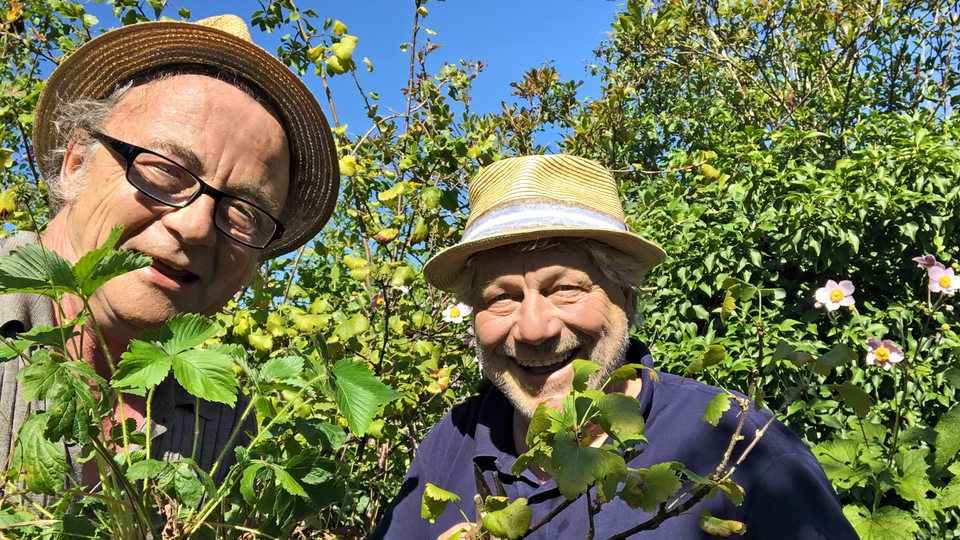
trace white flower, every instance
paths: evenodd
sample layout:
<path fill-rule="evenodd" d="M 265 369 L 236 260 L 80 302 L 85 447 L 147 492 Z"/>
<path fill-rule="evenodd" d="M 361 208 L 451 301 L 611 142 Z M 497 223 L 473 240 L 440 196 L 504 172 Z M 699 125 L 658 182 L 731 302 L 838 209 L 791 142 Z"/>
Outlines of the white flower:
<path fill-rule="evenodd" d="M 817 289 L 815 295 L 816 303 L 816 307 L 824 306 L 828 312 L 838 309 L 842 306 L 850 306 L 854 305 L 855 301 L 852 294 L 855 290 L 853 283 L 849 280 L 845 280 L 838 283 L 833 280 L 828 280 L 824 287 Z"/>
<path fill-rule="evenodd" d="M 461 302 L 447 308 L 443 312 L 442 320 L 447 322 L 456 323 L 461 323 L 465 317 L 472 313 L 472 308 Z"/>

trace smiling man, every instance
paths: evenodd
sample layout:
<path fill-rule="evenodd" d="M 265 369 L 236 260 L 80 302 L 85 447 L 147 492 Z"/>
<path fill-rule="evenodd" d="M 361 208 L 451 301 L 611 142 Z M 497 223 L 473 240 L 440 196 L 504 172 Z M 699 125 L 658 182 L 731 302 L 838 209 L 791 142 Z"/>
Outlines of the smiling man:
<path fill-rule="evenodd" d="M 584 499 L 567 506 L 554 480 L 542 470 L 511 471 L 518 455 L 527 450 L 526 433 L 535 410 L 542 404 L 556 407 L 572 387 L 574 358 L 588 359 L 601 366 L 588 383 L 598 389 L 618 366 L 631 363 L 654 367 L 648 347 L 628 335 L 635 317 L 636 293 L 647 272 L 666 257 L 661 248 L 628 230 L 614 177 L 599 163 L 567 155 L 511 157 L 483 169 L 469 185 L 470 214 L 461 242 L 437 254 L 424 266 L 424 276 L 434 286 L 452 292 L 473 308 L 477 355 L 483 373 L 493 384 L 454 409 L 435 426 L 421 444 L 398 494 L 371 539 L 446 539 L 463 527 L 463 517 L 476 522 L 474 503 L 479 474 L 488 486 L 499 486 L 510 499 L 526 498 L 532 511 L 532 523 L 548 522 L 524 538 L 549 539 L 607 538 L 630 530 L 653 516 L 618 499 L 604 505 L 592 521 Z M 746 538 L 837 539 L 856 538 L 820 465 L 803 442 L 778 421 L 773 423 L 732 476 L 747 494 L 740 507 L 720 495 L 705 500 L 653 530 L 634 533 L 628 537 L 684 539 L 710 537 L 699 526 L 701 512 L 746 524 Z M 638 410 L 645 420 L 645 442 L 627 466 L 642 469 L 661 462 L 678 461 L 699 475 L 709 475 L 720 464 L 740 419 L 734 410 L 724 415 L 717 428 L 702 420 L 708 403 L 723 390 L 660 372 L 659 377 L 630 380 L 609 389 L 636 397 Z M 421 501 L 427 482 L 459 495 L 465 515 L 452 503 L 434 524 L 420 518 Z M 737 444 L 732 458 L 738 459 L 771 414 L 752 410 L 746 420 L 745 439 Z M 607 442 L 601 433 L 581 444 L 596 446 Z"/>
<path fill-rule="evenodd" d="M 339 175 L 333 137 L 321 108 L 306 86 L 276 58 L 254 44 L 242 19 L 227 14 L 194 23 L 168 21 L 137 24 L 110 31 L 85 44 L 65 59 L 49 78 L 37 106 L 34 133 L 35 152 L 48 187 L 53 217 L 40 237 L 24 232 L 2 242 L 3 255 L 25 244 L 39 242 L 71 262 L 103 244 L 115 226 L 124 227 L 119 247 L 151 256 L 153 264 L 107 282 L 91 297 L 90 310 L 106 341 L 104 349 L 89 325 L 83 327 L 78 352 L 104 377 L 111 375 L 107 353 L 114 363 L 143 330 L 157 328 L 177 313 L 215 314 L 252 278 L 260 262 L 295 250 L 311 239 L 329 219 L 338 195 Z M 153 401 L 152 451 L 159 460 L 191 457 L 208 470 L 229 442 L 240 421 L 239 409 L 194 399 L 170 377 L 159 386 Z M 72 321 L 83 308 L 77 298 L 66 299 L 59 312 L 48 298 L 32 295 L 0 295 L 0 321 L 4 338 L 37 326 Z M 0 391 L 0 463 L 8 464 L 17 431 L 30 413 L 44 405 L 24 401 L 16 374 L 23 361 L 2 363 Z M 126 394 L 114 417 L 132 420 L 143 430 L 147 407 L 144 398 Z M 92 484 L 96 472 L 76 464 L 72 473 L 75 483 Z M 72 447 L 70 454 L 76 459 L 81 449 Z"/>

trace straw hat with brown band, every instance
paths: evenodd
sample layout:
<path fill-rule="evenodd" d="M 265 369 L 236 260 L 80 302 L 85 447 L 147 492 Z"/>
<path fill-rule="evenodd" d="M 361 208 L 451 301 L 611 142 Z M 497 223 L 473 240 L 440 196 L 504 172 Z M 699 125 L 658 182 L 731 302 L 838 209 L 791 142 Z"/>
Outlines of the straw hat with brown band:
<path fill-rule="evenodd" d="M 660 247 L 629 230 L 615 180 L 611 173 L 597 162 L 568 155 L 534 155 L 504 159 L 482 169 L 471 182 L 468 192 L 469 216 L 463 235 L 459 243 L 440 252 L 427 261 L 423 270 L 426 280 L 435 287 L 452 292 L 452 287 L 468 259 L 478 252 L 509 244 L 545 238 L 565 237 L 588 238 L 602 242 L 644 263 L 650 268 L 662 262 L 667 255 Z"/>
<path fill-rule="evenodd" d="M 195 23 L 167 21 L 140 23 L 112 30 L 89 41 L 63 60 L 48 79 L 38 101 L 33 131 L 34 154 L 42 157 L 64 144 L 67 134 L 58 132 L 55 125 L 62 104 L 83 98 L 101 99 L 138 75 L 167 67 L 184 66 L 199 66 L 234 75 L 249 82 L 271 100 L 285 127 L 291 152 L 291 174 L 287 202 L 279 218 L 285 229 L 283 235 L 260 252 L 260 259 L 265 260 L 295 250 L 315 236 L 331 216 L 339 193 L 339 170 L 335 144 L 327 121 L 316 99 L 304 83 L 276 58 L 253 43 L 244 21 L 235 15 L 222 15 L 201 20 Z M 40 171 L 48 178 L 60 173 L 52 168 Z"/>

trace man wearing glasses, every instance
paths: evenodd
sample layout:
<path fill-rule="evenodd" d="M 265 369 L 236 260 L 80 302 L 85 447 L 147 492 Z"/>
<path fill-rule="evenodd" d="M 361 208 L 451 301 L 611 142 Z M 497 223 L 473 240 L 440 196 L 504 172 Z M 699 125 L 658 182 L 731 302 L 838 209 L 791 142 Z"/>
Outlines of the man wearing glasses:
<path fill-rule="evenodd" d="M 249 281 L 262 261 L 294 251 L 315 236 L 331 215 L 340 183 L 333 137 L 320 106 L 304 84 L 278 60 L 252 43 L 245 24 L 235 16 L 218 16 L 195 23 L 159 22 L 138 24 L 107 32 L 75 51 L 52 73 L 38 102 L 33 142 L 49 192 L 52 218 L 41 237 L 21 232 L 1 245 L 3 255 L 22 245 L 38 241 L 71 262 L 103 244 L 115 226 L 124 227 L 119 247 L 151 256 L 152 265 L 108 281 L 92 298 L 89 307 L 104 336 L 110 357 L 116 361 L 141 331 L 159 327 L 173 315 L 186 312 L 214 314 Z M 170 377 L 158 388 L 152 404 L 154 458 L 192 457 L 208 470 L 223 451 L 240 419 L 239 409 L 195 400 Z M 81 310 L 79 299 L 66 299 L 59 314 L 49 299 L 32 295 L 0 296 L 0 324 L 5 338 L 40 324 L 51 325 L 72 320 Z M 8 464 L 17 431 L 36 404 L 24 402 L 16 376 L 18 361 L 0 364 L 0 463 Z M 103 376 L 110 375 L 105 353 L 91 328 L 84 326 L 80 353 Z M 131 419 L 141 428 L 146 414 L 145 398 L 126 394 L 115 417 Z M 76 466 L 72 473 L 89 485 L 91 472 Z"/>

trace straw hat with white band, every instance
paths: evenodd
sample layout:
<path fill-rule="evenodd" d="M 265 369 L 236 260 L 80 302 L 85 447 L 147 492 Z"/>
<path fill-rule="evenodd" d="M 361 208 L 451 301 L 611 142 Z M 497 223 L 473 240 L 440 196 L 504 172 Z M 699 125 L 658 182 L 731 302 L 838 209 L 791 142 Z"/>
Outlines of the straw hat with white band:
<path fill-rule="evenodd" d="M 629 230 L 615 180 L 611 173 L 597 162 L 569 155 L 536 155 L 504 159 L 482 169 L 471 182 L 468 192 L 470 214 L 462 237 L 459 243 L 442 251 L 427 261 L 423 270 L 426 280 L 435 287 L 452 292 L 452 286 L 467 260 L 478 252 L 509 244 L 545 238 L 564 237 L 588 238 L 602 242 L 652 267 L 662 262 L 667 255 L 660 247 Z"/>
<path fill-rule="evenodd" d="M 280 60 L 253 43 L 244 21 L 233 15 L 220 15 L 193 23 L 169 21 L 139 23 L 112 30 L 87 42 L 64 60 L 53 72 L 46 83 L 37 105 L 33 135 L 35 155 L 43 157 L 62 145 L 69 134 L 59 132 L 56 127 L 62 104 L 79 99 L 103 99 L 118 87 L 140 75 L 178 66 L 197 67 L 231 74 L 245 80 L 270 99 L 285 128 L 291 152 L 290 186 L 286 204 L 279 218 L 286 230 L 281 237 L 261 251 L 260 258 L 264 260 L 295 250 L 315 236 L 331 216 L 339 193 L 339 170 L 335 144 L 327 120 L 312 92 Z M 51 166 L 41 171 L 47 179 L 59 174 L 59 167 Z"/>

